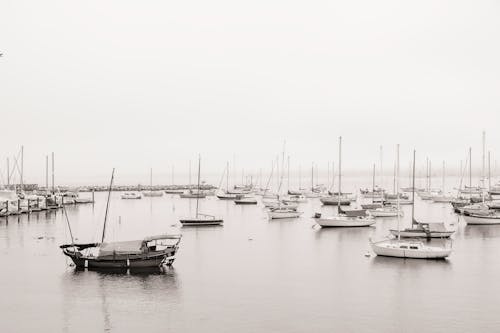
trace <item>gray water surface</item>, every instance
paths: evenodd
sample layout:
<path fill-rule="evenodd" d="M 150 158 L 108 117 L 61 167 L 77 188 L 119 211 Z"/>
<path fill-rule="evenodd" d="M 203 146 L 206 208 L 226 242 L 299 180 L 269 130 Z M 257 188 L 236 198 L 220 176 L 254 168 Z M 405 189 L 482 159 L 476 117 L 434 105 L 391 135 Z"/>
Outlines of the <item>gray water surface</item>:
<path fill-rule="evenodd" d="M 369 249 L 368 238 L 379 239 L 388 234 L 388 229 L 397 227 L 397 218 L 379 219 L 374 228 L 323 229 L 313 226 L 312 212 L 335 213 L 335 207 L 322 207 L 318 199 L 311 199 L 300 207 L 305 214 L 299 219 L 269 221 L 262 206 L 237 206 L 232 202 L 210 197 L 199 201 L 202 212 L 224 216 L 225 224 L 221 227 L 186 227 L 179 229 L 183 236 L 177 258 L 172 267 L 161 271 L 133 272 L 114 272 L 76 271 L 57 246 L 70 240 L 63 211 L 37 213 L 0 219 L 0 260 L 2 267 L 0 278 L 0 313 L 2 332 L 367 332 L 498 332 L 500 328 L 500 226 L 468 226 L 454 214 L 449 204 L 432 204 L 417 200 L 417 217 L 446 221 L 449 227 L 455 229 L 452 257 L 444 261 L 414 260 L 365 256 Z M 194 214 L 196 200 L 170 195 L 139 200 L 122 200 L 117 192 L 112 194 L 107 240 L 139 239 L 148 235 L 178 231 L 175 226 L 180 217 Z M 68 206 L 67 211 L 75 237 L 80 241 L 96 241 L 102 230 L 106 193 L 97 193 L 95 205 Z M 402 224 L 410 224 L 410 206 L 406 206 Z"/>

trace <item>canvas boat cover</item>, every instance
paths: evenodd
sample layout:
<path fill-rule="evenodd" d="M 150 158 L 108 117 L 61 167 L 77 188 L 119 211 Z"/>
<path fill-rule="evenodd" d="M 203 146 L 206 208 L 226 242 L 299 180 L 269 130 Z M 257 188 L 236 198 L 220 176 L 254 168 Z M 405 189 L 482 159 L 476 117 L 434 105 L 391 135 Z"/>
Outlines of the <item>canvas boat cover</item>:
<path fill-rule="evenodd" d="M 144 240 L 145 241 L 147 242 L 155 240 L 170 239 L 180 239 L 181 237 L 181 235 L 170 235 L 165 234 L 161 235 L 158 235 L 145 237 Z"/>
<path fill-rule="evenodd" d="M 102 243 L 99 249 L 99 256 L 118 255 L 139 254 L 143 253 L 142 248 L 144 240 L 135 240 L 133 241 L 109 242 Z"/>

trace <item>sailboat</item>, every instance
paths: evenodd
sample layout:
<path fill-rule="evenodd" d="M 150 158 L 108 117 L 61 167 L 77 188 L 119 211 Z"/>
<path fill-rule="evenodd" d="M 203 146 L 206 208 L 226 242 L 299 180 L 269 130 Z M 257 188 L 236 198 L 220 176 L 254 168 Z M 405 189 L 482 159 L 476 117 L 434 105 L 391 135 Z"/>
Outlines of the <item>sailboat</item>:
<path fill-rule="evenodd" d="M 150 190 L 148 191 L 143 191 L 142 194 L 146 197 L 159 197 L 163 196 L 163 192 L 161 191 L 153 191 L 152 178 L 152 167 L 150 170 Z"/>
<path fill-rule="evenodd" d="M 321 213 L 316 213 L 314 217 L 316 223 L 323 227 L 360 227 L 369 226 L 375 223 L 375 219 L 371 216 L 367 215 L 365 210 L 347 211 L 342 210 L 341 205 L 341 177 L 342 173 L 341 170 L 342 142 L 342 138 L 340 135 L 339 140 L 339 175 L 337 203 L 338 215 L 333 216 L 329 216 L 323 217 Z"/>
<path fill-rule="evenodd" d="M 450 195 L 445 193 L 445 161 L 443 161 L 442 172 L 442 188 L 441 193 L 433 195 L 431 199 L 433 202 L 438 203 L 448 203 L 452 202 L 454 198 Z"/>
<path fill-rule="evenodd" d="M 394 206 L 390 205 L 385 205 L 386 202 L 391 203 L 388 199 L 387 201 L 384 200 L 380 207 L 373 206 L 373 208 L 367 210 L 368 214 L 374 217 L 390 217 L 403 216 L 403 211 Z M 374 164 L 373 169 L 372 192 L 375 193 L 375 166 Z M 397 199 L 401 199 L 401 195 L 397 194 L 393 196 Z M 372 195 L 372 204 L 374 204 L 374 198 Z M 384 193 L 384 198 L 387 198 L 388 195 Z"/>
<path fill-rule="evenodd" d="M 207 214 L 203 214 L 199 212 L 199 196 L 196 196 L 196 213 L 194 217 L 181 219 L 180 220 L 183 226 L 200 226 L 219 225 L 223 225 L 223 219 Z M 199 156 L 198 163 L 198 174 L 197 191 L 196 193 L 200 194 L 200 179 L 201 163 L 201 159 Z"/>
<path fill-rule="evenodd" d="M 216 194 L 217 198 L 221 200 L 235 200 L 243 196 L 243 194 L 238 194 L 230 193 L 229 188 L 229 162 L 227 162 L 226 169 L 226 188 L 225 192 L 219 193 Z"/>
<path fill-rule="evenodd" d="M 175 255 L 178 249 L 181 238 L 181 235 L 158 235 L 147 237 L 137 240 L 110 242 L 106 242 L 106 228 L 112 187 L 114 176 L 114 168 L 113 171 L 109 188 L 101 240 L 95 243 L 85 243 L 77 244 L 74 240 L 71 228 L 64 205 L 63 208 L 66 218 L 71 239 L 71 243 L 60 245 L 64 255 L 68 256 L 78 268 L 100 269 L 113 268 L 139 268 L 158 267 L 164 264 L 171 265 L 175 259 Z"/>
<path fill-rule="evenodd" d="M 428 259 L 443 259 L 449 256 L 452 250 L 451 247 L 437 246 L 430 245 L 419 240 L 401 240 L 400 222 L 400 218 L 398 215 L 397 220 L 398 230 L 396 239 L 388 239 L 376 242 L 373 242 L 370 237 L 369 241 L 373 251 L 380 256 L 385 256 L 403 258 Z M 412 199 L 414 202 L 415 174 L 415 151 L 414 149 L 413 160 L 413 191 Z M 397 145 L 397 171 L 398 193 L 399 191 L 399 145 Z M 412 205 L 412 225 L 414 220 L 414 205 Z M 399 195 L 398 197 L 397 207 L 399 210 Z"/>

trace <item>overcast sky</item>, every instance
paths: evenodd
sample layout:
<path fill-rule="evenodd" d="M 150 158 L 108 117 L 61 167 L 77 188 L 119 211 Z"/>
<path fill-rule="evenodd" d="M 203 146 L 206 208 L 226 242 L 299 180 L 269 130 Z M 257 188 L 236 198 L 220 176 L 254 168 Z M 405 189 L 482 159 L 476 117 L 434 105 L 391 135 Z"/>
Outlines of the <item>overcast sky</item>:
<path fill-rule="evenodd" d="M 329 160 L 337 160 L 337 136 L 344 137 L 344 169 L 371 169 L 371 165 L 379 160 L 379 146 L 384 145 L 384 164 L 393 165 L 395 143 L 401 143 L 401 165 L 408 165 L 411 148 L 416 147 L 420 165 L 428 155 L 437 166 L 445 159 L 450 167 L 458 166 L 468 147 L 473 146 L 476 166 L 480 164 L 481 131 L 486 130 L 488 149 L 499 153 L 500 130 L 500 1 L 279 1 L 267 0 L 159 1 L 95 0 L 75 1 L 3 0 L 0 5 L 0 103 L 1 140 L 0 170 L 5 173 L 5 158 L 16 154 L 22 144 L 25 148 L 25 177 L 28 182 L 44 182 L 45 154 L 56 152 L 56 172 L 59 183 L 100 182 L 108 178 L 112 166 L 117 168 L 120 182 L 148 182 L 150 166 L 157 170 L 157 182 L 169 182 L 171 165 L 175 164 L 179 173 L 187 171 L 189 160 L 201 153 L 204 172 L 221 175 L 227 161 L 236 156 L 237 169 L 256 170 L 269 167 L 285 142 L 293 165 L 308 168 L 314 160 L 324 170 Z"/>

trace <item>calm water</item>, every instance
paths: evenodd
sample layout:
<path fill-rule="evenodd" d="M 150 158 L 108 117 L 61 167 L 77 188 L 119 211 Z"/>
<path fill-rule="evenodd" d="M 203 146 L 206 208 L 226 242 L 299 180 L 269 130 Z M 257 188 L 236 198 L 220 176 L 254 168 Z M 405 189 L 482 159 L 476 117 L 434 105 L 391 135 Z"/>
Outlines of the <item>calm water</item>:
<path fill-rule="evenodd" d="M 453 255 L 446 261 L 407 260 L 364 256 L 369 249 L 368 237 L 381 238 L 397 223 L 395 218 L 379 219 L 375 227 L 366 228 L 330 229 L 315 228 L 311 217 L 314 211 L 334 212 L 335 208 L 321 206 L 317 198 L 299 207 L 305 213 L 301 219 L 268 221 L 262 206 L 237 206 L 232 202 L 211 197 L 200 201 L 201 211 L 225 216 L 224 227 L 182 228 L 181 247 L 173 267 L 162 272 L 122 273 L 104 273 L 89 271 L 75 271 L 57 246 L 69 239 L 63 211 L 38 213 L 0 220 L 0 261 L 2 265 L 0 311 L 2 332 L 139 332 L 380 332 L 466 332 L 479 331 L 498 332 L 500 328 L 500 226 L 467 226 L 452 211 L 448 204 L 433 204 L 417 201 L 417 217 L 443 220 L 456 230 Z M 121 200 L 118 193 L 112 193 L 108 240 L 132 239 L 165 232 L 181 217 L 194 213 L 195 200 L 170 195 L 139 200 Z M 105 193 L 97 193 L 95 205 L 72 206 L 67 209 L 75 236 L 81 241 L 93 240 L 101 231 L 105 205 Z M 410 207 L 406 205 L 404 223 L 410 222 Z"/>

